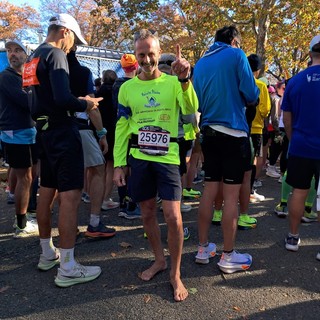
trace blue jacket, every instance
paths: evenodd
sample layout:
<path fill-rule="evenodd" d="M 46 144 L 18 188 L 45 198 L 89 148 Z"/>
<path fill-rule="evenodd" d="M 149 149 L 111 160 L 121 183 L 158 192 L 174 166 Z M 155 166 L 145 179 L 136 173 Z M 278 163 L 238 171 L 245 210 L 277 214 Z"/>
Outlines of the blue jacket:
<path fill-rule="evenodd" d="M 232 129 L 245 131 L 249 134 L 249 130 L 245 115 L 245 104 L 257 101 L 259 94 L 259 90 L 256 86 L 252 72 L 246 56 L 242 50 L 221 42 L 215 42 L 201 59 L 196 63 L 194 71 L 193 84 L 199 100 L 199 111 L 201 114 L 201 127 L 214 124 L 221 125 Z"/>

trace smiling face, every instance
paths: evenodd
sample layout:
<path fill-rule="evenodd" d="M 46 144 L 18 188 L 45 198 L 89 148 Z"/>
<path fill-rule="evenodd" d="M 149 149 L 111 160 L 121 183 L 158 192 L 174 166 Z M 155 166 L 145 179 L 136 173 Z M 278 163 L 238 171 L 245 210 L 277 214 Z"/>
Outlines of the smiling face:
<path fill-rule="evenodd" d="M 158 64 L 161 53 L 159 42 L 155 38 L 149 37 L 144 39 L 140 39 L 135 42 L 135 55 L 139 65 L 141 69 L 139 76 L 141 80 L 150 80 L 159 77 L 161 73 L 158 68 Z"/>
<path fill-rule="evenodd" d="M 21 72 L 21 70 L 27 58 L 27 54 L 25 52 L 19 45 L 12 43 L 7 46 L 7 55 L 10 66 L 18 72 Z"/>

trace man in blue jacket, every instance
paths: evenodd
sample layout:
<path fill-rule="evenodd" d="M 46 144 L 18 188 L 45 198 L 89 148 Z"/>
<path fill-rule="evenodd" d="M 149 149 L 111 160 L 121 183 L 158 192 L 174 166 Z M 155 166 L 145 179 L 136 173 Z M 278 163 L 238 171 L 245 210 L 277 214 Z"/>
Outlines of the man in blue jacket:
<path fill-rule="evenodd" d="M 14 237 L 18 238 L 30 236 L 38 232 L 38 227 L 35 221 L 32 220 L 28 221 L 26 213 L 27 211 L 32 180 L 32 166 L 36 164 L 37 160 L 35 145 L 36 130 L 30 112 L 27 93 L 22 89 L 22 73 L 27 57 L 27 49 L 19 40 L 11 40 L 6 42 L 5 46 L 7 51 L 7 55 L 10 66 L 3 71 L 0 75 L 0 120 L 1 138 L 4 144 L 7 160 L 11 168 L 10 174 L 16 178 L 15 197 L 15 206 L 17 222 Z"/>
<path fill-rule="evenodd" d="M 211 220 L 214 201 L 219 188 L 220 181 L 223 182 L 224 207 L 222 221 L 224 241 L 223 253 L 218 266 L 223 272 L 230 273 L 249 268 L 252 262 L 252 257 L 248 254 L 240 254 L 234 250 L 238 216 L 238 205 L 239 193 L 245 171 L 250 164 L 250 150 L 248 137 L 249 131 L 245 113 L 246 108 L 255 108 L 259 95 L 259 91 L 256 85 L 246 56 L 240 48 L 241 37 L 237 29 L 233 26 L 221 28 L 216 32 L 215 41 L 208 51 L 196 64 L 194 72 L 194 85 L 199 101 L 199 110 L 201 114 L 201 131 L 203 136 L 202 147 L 204 158 L 205 184 L 203 195 L 200 202 L 198 220 L 199 242 L 198 252 L 196 256 L 196 262 L 204 264 L 209 263 L 209 258 L 215 255 L 216 249 L 215 243 L 208 243 L 208 233 Z"/>

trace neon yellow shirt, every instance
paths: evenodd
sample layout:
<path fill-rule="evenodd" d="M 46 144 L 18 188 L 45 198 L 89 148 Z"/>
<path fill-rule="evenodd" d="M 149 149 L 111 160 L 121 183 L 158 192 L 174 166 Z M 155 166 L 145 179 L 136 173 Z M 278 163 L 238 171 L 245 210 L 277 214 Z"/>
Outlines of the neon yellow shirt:
<path fill-rule="evenodd" d="M 157 126 L 170 132 L 170 138 L 176 138 L 178 134 L 178 122 L 180 108 L 182 114 L 190 114 L 195 113 L 198 108 L 198 99 L 191 83 L 186 91 L 183 92 L 181 85 L 176 76 L 173 76 L 162 73 L 160 77 L 154 80 L 144 81 L 136 77 L 124 83 L 120 88 L 118 99 L 119 105 L 119 119 L 116 126 L 114 152 L 114 167 L 127 165 L 128 144 L 132 134 L 138 134 L 141 127 L 148 126 Z M 159 156 L 144 154 L 137 148 L 130 148 L 129 152 L 134 158 L 144 160 L 179 165 L 179 148 L 177 142 L 170 142 L 168 153 L 165 155 Z"/>

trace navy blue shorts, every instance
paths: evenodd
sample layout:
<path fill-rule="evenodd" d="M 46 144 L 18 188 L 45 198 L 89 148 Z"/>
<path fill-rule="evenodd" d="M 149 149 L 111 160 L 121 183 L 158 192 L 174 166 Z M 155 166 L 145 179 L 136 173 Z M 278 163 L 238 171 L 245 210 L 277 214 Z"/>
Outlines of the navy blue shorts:
<path fill-rule="evenodd" d="M 249 138 L 245 137 L 235 137 L 213 130 L 211 135 L 211 129 L 206 130 L 207 134 L 203 134 L 203 137 L 201 145 L 204 158 L 204 164 L 203 168 L 205 172 L 205 181 L 216 181 L 214 182 L 222 181 L 227 184 L 241 184 L 243 180 L 244 172 L 247 171 L 250 166 L 251 154 Z"/>
<path fill-rule="evenodd" d="M 311 181 L 313 176 L 315 176 L 316 186 L 316 191 L 318 186 L 319 178 L 320 164 L 320 160 L 297 157 L 289 155 L 288 161 L 287 172 L 286 182 L 294 188 L 299 189 L 309 189 L 311 185 Z"/>
<path fill-rule="evenodd" d="M 83 188 L 84 174 L 84 164 L 81 138 L 77 127 L 70 124 L 66 125 L 44 131 L 39 132 L 37 139 L 40 146 L 39 148 L 40 158 L 40 182 L 43 187 L 56 189 L 60 192 L 81 189 Z"/>
<path fill-rule="evenodd" d="M 182 196 L 181 185 L 181 180 L 178 165 L 168 164 L 137 159 L 130 156 L 128 162 L 131 168 L 131 175 L 130 179 L 131 183 L 131 195 L 134 202 L 139 202 L 155 198 L 158 192 L 159 197 L 164 200 L 175 201 L 180 201 Z"/>
<path fill-rule="evenodd" d="M 5 151 L 6 159 L 11 168 L 20 169 L 25 169 L 31 167 L 37 163 L 38 157 L 36 144 L 11 144 L 3 142 L 4 147 Z"/>

